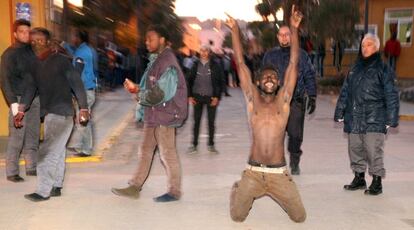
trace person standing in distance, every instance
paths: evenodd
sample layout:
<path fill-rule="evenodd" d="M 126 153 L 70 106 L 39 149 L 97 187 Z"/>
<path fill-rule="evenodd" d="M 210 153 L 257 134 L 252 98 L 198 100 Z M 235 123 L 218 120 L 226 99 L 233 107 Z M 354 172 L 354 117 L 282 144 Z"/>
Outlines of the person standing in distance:
<path fill-rule="evenodd" d="M 288 136 L 288 146 L 287 148 L 290 154 L 290 161 L 289 163 L 292 175 L 300 175 L 300 170 L 299 163 L 303 152 L 301 148 L 303 140 L 304 125 L 305 113 L 311 114 L 315 111 L 316 105 L 316 97 L 317 93 L 316 88 L 316 73 L 308 55 L 303 49 L 300 49 L 300 53 L 298 71 L 298 78 L 291 104 L 289 120 L 286 129 Z M 270 64 L 274 65 L 278 68 L 280 76 L 280 84 L 284 83 L 285 72 L 289 63 L 289 58 L 291 51 L 291 29 L 287 26 L 281 26 L 278 32 L 277 37 L 280 46 L 276 47 L 265 53 L 262 63 L 263 67 Z"/>
<path fill-rule="evenodd" d="M 37 176 L 36 168 L 37 156 L 39 146 L 40 124 L 40 109 L 39 98 L 36 96 L 30 103 L 30 107 L 26 112 L 24 119 L 25 126 L 17 129 L 14 125 L 13 118 L 18 112 L 18 105 L 24 92 L 27 82 L 25 78 L 30 74 L 29 65 L 30 59 L 36 58 L 30 46 L 30 22 L 23 19 L 18 19 L 13 23 L 15 43 L 11 46 L 2 54 L 1 61 L 0 78 L 1 80 L 0 85 L 6 100 L 10 107 L 9 118 L 9 136 L 6 153 L 6 172 L 7 180 L 14 182 L 23 182 L 24 180 L 19 174 L 19 160 L 21 153 L 24 155 L 26 172 L 26 176 Z"/>

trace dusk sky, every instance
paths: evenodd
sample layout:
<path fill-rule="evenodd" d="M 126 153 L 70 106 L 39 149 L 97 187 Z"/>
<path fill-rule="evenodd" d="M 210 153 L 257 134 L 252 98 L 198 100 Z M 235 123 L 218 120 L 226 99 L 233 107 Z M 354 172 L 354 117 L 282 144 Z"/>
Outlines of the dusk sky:
<path fill-rule="evenodd" d="M 258 1 L 256 0 L 176 0 L 176 14 L 180 16 L 195 16 L 202 21 L 213 18 L 226 19 L 224 12 L 226 12 L 238 19 L 242 19 L 248 21 L 261 20 L 261 16 L 257 14 L 255 10 L 255 6 Z"/>

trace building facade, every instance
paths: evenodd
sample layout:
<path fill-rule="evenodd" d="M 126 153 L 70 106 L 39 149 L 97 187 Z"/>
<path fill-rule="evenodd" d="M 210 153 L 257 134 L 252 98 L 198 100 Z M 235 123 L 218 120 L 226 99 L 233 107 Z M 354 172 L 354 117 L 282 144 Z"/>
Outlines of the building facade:
<path fill-rule="evenodd" d="M 414 11 L 414 0 L 368 0 L 368 32 L 376 34 L 380 39 L 381 45 L 380 50 L 382 53 L 386 42 L 390 37 L 390 27 L 396 29 L 397 33 L 397 37 L 401 44 L 401 53 L 397 61 L 396 74 L 399 81 L 403 81 L 414 82 L 414 69 L 409 65 L 412 65 L 414 58 L 414 48 L 412 38 Z M 358 48 L 358 44 L 352 46 L 348 44 L 342 62 L 342 72 L 346 73 L 357 57 Z M 325 62 L 325 74 L 328 75 L 337 75 L 337 69 L 333 65 L 333 54 L 329 40 L 326 44 L 327 50 L 327 54 Z M 362 34 L 364 30 L 365 0 L 360 0 L 360 8 L 361 22 L 354 26 L 358 34 Z"/>

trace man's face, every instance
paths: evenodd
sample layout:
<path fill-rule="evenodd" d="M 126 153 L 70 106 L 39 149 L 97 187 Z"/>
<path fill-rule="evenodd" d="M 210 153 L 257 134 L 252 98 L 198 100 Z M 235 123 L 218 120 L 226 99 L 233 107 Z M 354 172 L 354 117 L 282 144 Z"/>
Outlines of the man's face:
<path fill-rule="evenodd" d="M 30 39 L 30 27 L 29 27 L 25 25 L 21 25 L 17 27 L 16 32 L 14 32 L 14 36 L 16 40 L 22 43 L 29 43 Z"/>
<path fill-rule="evenodd" d="M 71 37 L 71 44 L 76 47 L 77 47 L 79 46 L 81 42 L 80 43 L 80 39 L 77 35 L 73 34 Z"/>
<path fill-rule="evenodd" d="M 280 28 L 278 33 L 277 36 L 279 43 L 281 47 L 286 47 L 290 46 L 291 38 L 291 33 L 289 28 L 285 26 L 284 26 Z"/>
<path fill-rule="evenodd" d="M 41 52 L 47 49 L 48 47 L 48 42 L 46 38 L 47 37 L 42 34 L 38 33 L 33 33 L 35 34 L 31 34 L 30 38 L 32 49 L 36 52 Z"/>
<path fill-rule="evenodd" d="M 154 31 L 148 31 L 146 34 L 146 42 L 145 42 L 147 49 L 150 53 L 154 53 L 158 52 L 161 46 L 165 44 L 165 38 L 161 37 Z"/>
<path fill-rule="evenodd" d="M 259 86 L 264 93 L 270 94 L 275 93 L 278 88 L 278 78 L 277 73 L 273 70 L 264 70 L 261 74 L 261 76 L 259 82 Z"/>
<path fill-rule="evenodd" d="M 209 55 L 210 53 L 209 49 L 205 48 L 201 48 L 203 49 L 200 49 L 200 58 L 204 60 L 205 60 L 209 59 Z"/>
<path fill-rule="evenodd" d="M 377 47 L 376 49 L 375 42 L 373 40 L 368 38 L 369 39 L 364 39 L 362 43 L 362 56 L 365 58 L 369 57 L 373 54 L 377 52 Z"/>

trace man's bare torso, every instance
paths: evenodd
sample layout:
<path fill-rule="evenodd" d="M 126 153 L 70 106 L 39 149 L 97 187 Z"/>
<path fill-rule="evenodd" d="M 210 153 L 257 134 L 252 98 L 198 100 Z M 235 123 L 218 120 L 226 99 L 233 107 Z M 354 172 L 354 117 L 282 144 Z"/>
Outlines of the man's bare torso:
<path fill-rule="evenodd" d="M 259 90 L 252 85 L 254 87 L 253 92 L 252 99 L 248 104 L 248 117 L 253 139 L 250 151 L 250 160 L 267 165 L 285 165 L 284 150 L 284 146 L 285 130 L 289 115 L 289 106 L 284 105 L 280 89 L 278 94 L 272 97 L 272 101 L 265 101 L 264 97 L 260 95 Z"/>

